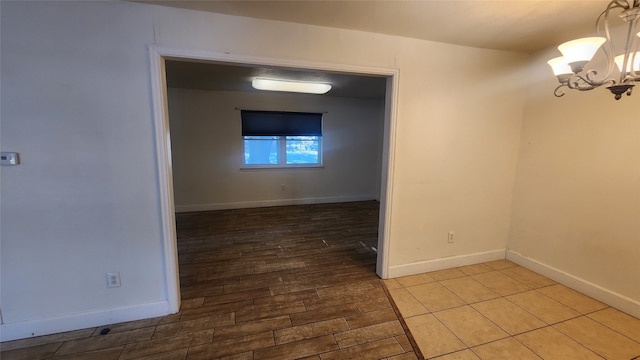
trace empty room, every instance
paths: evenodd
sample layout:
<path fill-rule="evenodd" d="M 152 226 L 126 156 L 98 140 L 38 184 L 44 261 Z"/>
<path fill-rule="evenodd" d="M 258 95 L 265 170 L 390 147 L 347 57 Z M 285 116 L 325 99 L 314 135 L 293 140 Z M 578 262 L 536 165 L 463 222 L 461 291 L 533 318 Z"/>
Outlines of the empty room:
<path fill-rule="evenodd" d="M 2 359 L 346 359 L 637 359 L 640 355 L 640 95 L 634 87 L 640 80 L 640 2 L 631 0 L 607 1 L 53 1 L 0 1 L 1 50 L 0 137 L 0 350 Z M 267 91 L 256 80 L 287 81 L 296 91 Z M 324 93 L 298 93 L 300 84 L 322 86 Z M 569 51 L 575 44 L 585 45 L 577 56 Z"/>

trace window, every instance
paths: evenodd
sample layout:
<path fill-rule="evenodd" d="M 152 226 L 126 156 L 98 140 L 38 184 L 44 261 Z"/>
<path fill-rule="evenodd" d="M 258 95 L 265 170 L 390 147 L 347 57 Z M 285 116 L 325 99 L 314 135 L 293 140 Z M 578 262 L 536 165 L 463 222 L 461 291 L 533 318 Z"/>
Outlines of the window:
<path fill-rule="evenodd" d="M 243 164 L 247 167 L 305 167 L 322 165 L 322 114 L 317 113 L 253 111 L 241 110 L 242 122 L 242 131 L 244 147 L 244 155 Z"/>

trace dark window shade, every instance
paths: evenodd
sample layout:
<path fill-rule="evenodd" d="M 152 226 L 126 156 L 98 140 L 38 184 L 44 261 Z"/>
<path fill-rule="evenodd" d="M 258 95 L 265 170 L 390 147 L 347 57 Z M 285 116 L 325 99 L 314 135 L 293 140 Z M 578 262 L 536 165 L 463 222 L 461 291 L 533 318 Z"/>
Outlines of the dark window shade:
<path fill-rule="evenodd" d="M 263 111 L 241 110 L 242 126 L 242 136 L 322 136 L 322 113 L 285 112 Z"/>

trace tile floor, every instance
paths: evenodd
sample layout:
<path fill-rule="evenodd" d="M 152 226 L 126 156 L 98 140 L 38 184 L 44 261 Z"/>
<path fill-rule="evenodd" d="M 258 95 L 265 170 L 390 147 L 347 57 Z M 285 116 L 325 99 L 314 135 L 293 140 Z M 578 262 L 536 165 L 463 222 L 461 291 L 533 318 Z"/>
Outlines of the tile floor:
<path fill-rule="evenodd" d="M 640 320 L 506 260 L 491 262 L 409 276 L 383 281 L 394 303 L 404 320 L 417 346 L 418 353 L 428 359 L 451 360 L 507 359 L 584 360 L 597 359 L 620 360 L 640 359 Z"/>
<path fill-rule="evenodd" d="M 374 359 L 413 360 L 427 357 L 441 360 L 468 359 L 592 359 L 629 360 L 640 355 L 640 321 L 508 261 L 499 261 L 381 281 L 375 274 L 376 253 L 370 248 L 377 243 L 378 204 L 374 202 L 346 203 L 177 214 L 182 306 L 179 313 L 163 317 L 80 330 L 0 344 L 0 360 L 75 359 L 107 360 L 124 359 L 166 360 L 205 359 Z M 105 335 L 99 335 L 106 328 L 111 330 Z"/>

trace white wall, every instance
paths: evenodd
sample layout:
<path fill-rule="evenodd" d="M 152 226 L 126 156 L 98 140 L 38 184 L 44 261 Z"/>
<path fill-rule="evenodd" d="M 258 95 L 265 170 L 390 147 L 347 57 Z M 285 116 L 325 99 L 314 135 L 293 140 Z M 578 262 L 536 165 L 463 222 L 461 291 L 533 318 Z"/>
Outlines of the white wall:
<path fill-rule="evenodd" d="M 524 55 L 457 47 L 434 43 L 421 44 L 407 40 L 398 49 L 398 64 L 401 69 L 399 108 L 399 123 L 396 154 L 396 174 L 393 192 L 393 211 L 390 261 L 393 276 L 407 274 L 503 257 L 508 235 L 512 188 L 515 173 L 520 136 L 526 69 L 522 62 Z M 455 244 L 447 244 L 447 231 L 456 231 Z M 473 65 L 467 63 L 468 59 L 481 60 Z"/>
<path fill-rule="evenodd" d="M 635 94 L 617 101 L 606 88 L 585 92 L 570 91 L 562 98 L 553 97 L 553 89 L 558 85 L 544 61 L 557 55 L 542 52 L 532 60 L 530 85 L 525 113 L 513 204 L 509 248 L 531 262 L 540 264 L 540 271 L 548 271 L 550 276 L 566 273 L 570 284 L 640 317 L 640 208 L 640 91 L 636 88 Z"/>
<path fill-rule="evenodd" d="M 172 152 L 175 205 L 177 211 L 196 211 L 248 207 L 327 202 L 367 200 L 379 199 L 380 157 L 382 150 L 382 129 L 384 118 L 384 99 L 361 99 L 297 94 L 225 92 L 170 88 L 168 94 Z M 323 113 L 323 168 L 316 168 L 242 170 L 243 148 L 241 129 L 240 113 L 237 109 L 279 110 Z"/>
<path fill-rule="evenodd" d="M 421 271 L 431 260 L 454 256 L 477 260 L 476 254 L 498 254 L 506 247 L 512 190 L 524 100 L 521 74 L 527 55 L 498 51 L 477 49 L 376 34 L 251 19 L 122 2 L 1 2 L 2 150 L 21 152 L 23 165 L 2 169 L 1 307 L 4 320 L 1 331 L 3 340 L 145 317 L 168 311 L 165 287 L 159 193 L 146 45 L 249 56 L 399 69 L 397 128 L 391 209 L 389 262 L 397 273 Z M 107 271 L 121 271 L 123 287 L 107 290 L 104 276 Z M 447 230 L 457 230 L 458 242 L 452 245 L 445 244 Z"/>
<path fill-rule="evenodd" d="M 153 16 L 143 7 L 104 3 L 81 4 L 77 2 L 3 2 L 1 6 L 2 46 L 1 151 L 18 151 L 22 161 L 21 165 L 1 168 L 1 279 L 2 339 L 27 336 L 122 319 L 157 315 L 167 312 L 153 134 L 149 93 L 149 66 L 145 47 L 153 38 Z M 122 287 L 107 289 L 105 272 L 121 272 Z"/>

